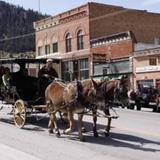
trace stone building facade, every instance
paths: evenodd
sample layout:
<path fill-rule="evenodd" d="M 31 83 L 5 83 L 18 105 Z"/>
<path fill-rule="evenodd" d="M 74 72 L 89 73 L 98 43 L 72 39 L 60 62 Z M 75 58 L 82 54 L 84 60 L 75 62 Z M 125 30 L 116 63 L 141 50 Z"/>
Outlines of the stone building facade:
<path fill-rule="evenodd" d="M 101 55 L 101 53 L 105 53 L 107 57 L 111 56 L 108 60 L 115 61 L 119 59 L 129 59 L 130 54 L 133 50 L 133 43 L 140 42 L 152 42 L 155 36 L 160 36 L 160 30 L 158 29 L 160 25 L 160 14 L 150 13 L 143 11 L 128 9 L 122 7 L 96 3 L 91 2 L 78 7 L 73 9 L 48 18 L 43 20 L 38 21 L 34 23 L 34 27 L 36 31 L 36 58 L 56 58 L 61 60 L 61 64 L 59 66 L 55 66 L 59 73 L 59 76 L 66 80 L 72 80 L 76 78 L 80 79 L 84 79 L 89 77 L 89 76 L 93 75 L 94 71 L 93 61 L 95 57 L 94 52 L 97 55 Z M 118 36 L 124 33 L 133 33 L 132 40 L 128 40 L 120 41 L 115 43 L 110 41 L 110 45 L 106 44 L 105 47 L 101 45 L 97 48 L 98 47 L 93 47 L 93 43 L 99 38 L 100 42 L 102 37 L 110 37 Z M 103 64 L 105 60 L 103 56 Z M 101 59 L 98 63 L 102 63 Z M 102 46 L 102 49 L 98 48 Z"/>

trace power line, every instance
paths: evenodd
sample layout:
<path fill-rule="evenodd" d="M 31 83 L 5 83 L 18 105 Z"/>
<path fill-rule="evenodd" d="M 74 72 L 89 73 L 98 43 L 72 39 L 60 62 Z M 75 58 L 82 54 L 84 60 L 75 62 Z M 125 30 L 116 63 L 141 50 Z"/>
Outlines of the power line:
<path fill-rule="evenodd" d="M 1 39 L 0 38 L 0 42 L 7 41 L 15 39 L 24 38 L 26 37 L 35 35 L 35 32 L 30 33 L 26 34 L 25 34 L 12 37 Z"/>

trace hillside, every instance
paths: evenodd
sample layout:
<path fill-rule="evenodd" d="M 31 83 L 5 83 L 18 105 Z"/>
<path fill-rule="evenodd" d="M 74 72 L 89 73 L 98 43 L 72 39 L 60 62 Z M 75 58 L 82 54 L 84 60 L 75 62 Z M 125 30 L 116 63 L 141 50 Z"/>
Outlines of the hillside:
<path fill-rule="evenodd" d="M 2 52 L 17 53 L 31 51 L 35 51 L 35 39 L 33 26 L 33 22 L 44 18 L 48 16 L 44 15 L 43 15 L 39 13 L 32 10 L 25 10 L 24 8 L 17 6 L 12 5 L 3 1 L 0 1 L 0 51 Z M 25 36 L 23 37 L 18 35 L 30 34 L 28 33 L 33 33 L 33 34 L 29 36 Z M 12 38 L 10 37 L 22 37 L 20 38 Z"/>

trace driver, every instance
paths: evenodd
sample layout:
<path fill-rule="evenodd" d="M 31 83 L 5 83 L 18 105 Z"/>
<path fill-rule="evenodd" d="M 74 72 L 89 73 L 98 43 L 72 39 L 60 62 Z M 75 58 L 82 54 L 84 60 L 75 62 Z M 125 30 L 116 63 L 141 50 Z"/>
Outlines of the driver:
<path fill-rule="evenodd" d="M 56 78 L 54 77 L 58 78 L 58 74 L 55 70 L 54 68 L 53 70 L 52 64 L 53 66 L 53 62 L 52 59 L 48 59 L 47 58 L 46 65 L 39 70 L 38 77 L 40 77 L 44 75 L 47 75 Z"/>
<path fill-rule="evenodd" d="M 44 97 L 44 94 L 45 90 L 49 84 L 50 83 L 56 78 L 58 78 L 58 74 L 55 70 L 55 68 L 54 70 L 52 66 L 53 62 L 52 59 L 47 59 L 46 64 L 46 65 L 39 70 L 38 77 L 38 96 L 40 97 Z"/>

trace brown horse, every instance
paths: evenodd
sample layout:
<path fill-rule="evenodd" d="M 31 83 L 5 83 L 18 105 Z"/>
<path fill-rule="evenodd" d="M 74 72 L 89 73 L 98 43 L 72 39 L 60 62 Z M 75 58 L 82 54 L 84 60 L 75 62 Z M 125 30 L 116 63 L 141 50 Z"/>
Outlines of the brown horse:
<path fill-rule="evenodd" d="M 123 106 L 124 104 L 126 99 L 128 99 L 128 94 L 127 96 L 128 88 L 128 77 L 123 77 L 119 80 L 115 79 L 116 80 L 111 80 L 107 81 L 107 80 L 103 82 L 100 82 L 100 86 L 99 91 L 97 91 L 96 97 L 96 101 L 94 104 L 90 104 L 97 106 L 97 108 L 93 110 L 93 128 L 94 136 L 97 137 L 98 135 L 96 124 L 97 120 L 97 109 L 98 109 L 102 110 L 105 114 L 108 120 L 107 126 L 105 130 L 105 135 L 108 136 L 109 134 L 110 129 L 111 125 L 111 121 L 113 117 L 110 114 L 110 110 L 111 104 L 112 106 L 115 100 L 116 100 L 120 101 Z"/>
<path fill-rule="evenodd" d="M 56 113 L 57 111 L 61 111 L 63 113 L 67 113 L 68 117 L 69 124 L 69 128 L 64 131 L 64 133 L 68 133 L 74 130 L 74 124 L 73 113 L 78 113 L 78 120 L 79 124 L 78 127 L 79 137 L 82 142 L 84 139 L 81 128 L 82 128 L 82 122 L 83 114 L 85 110 L 85 105 L 93 99 L 96 93 L 95 85 L 97 85 L 90 79 L 86 79 L 88 80 L 84 80 L 81 82 L 72 82 L 68 84 L 67 85 L 61 82 L 55 81 L 53 82 L 47 87 L 45 92 L 46 102 L 50 118 L 48 128 L 49 126 L 49 132 L 53 134 L 53 128 L 55 128 L 55 132 L 57 136 L 61 136 L 56 122 Z"/>

